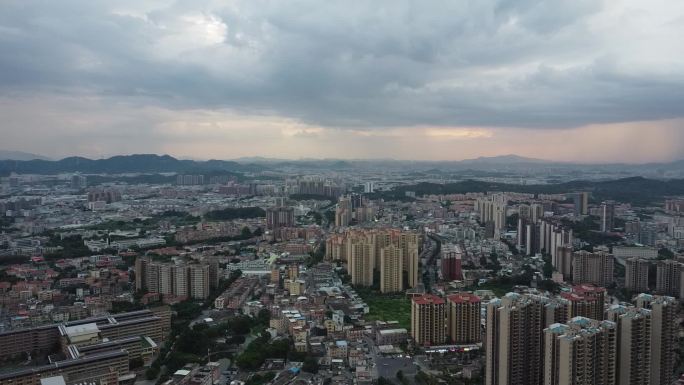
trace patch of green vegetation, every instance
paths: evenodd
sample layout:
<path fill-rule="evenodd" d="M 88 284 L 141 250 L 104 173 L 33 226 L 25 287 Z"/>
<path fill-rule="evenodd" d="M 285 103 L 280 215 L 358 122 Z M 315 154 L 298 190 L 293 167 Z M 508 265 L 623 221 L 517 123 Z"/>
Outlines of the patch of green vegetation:
<path fill-rule="evenodd" d="M 587 243 L 593 246 L 605 244 L 612 244 L 621 240 L 620 236 L 615 236 L 603 233 L 600 231 L 599 218 L 595 216 L 588 216 L 583 219 L 583 221 L 577 222 L 565 219 L 562 221 L 564 226 L 566 226 L 572 229 L 574 236 Z"/>
<path fill-rule="evenodd" d="M 240 369 L 247 370 L 256 370 L 269 358 L 287 358 L 290 347 L 290 341 L 286 339 L 282 339 L 270 341 L 270 337 L 267 333 L 263 333 L 261 336 L 252 341 L 242 353 L 236 358 L 236 364 Z"/>
<path fill-rule="evenodd" d="M 87 256 L 92 254 L 88 248 L 84 244 L 82 237 L 79 235 L 61 238 L 56 235 L 52 235 L 48 243 L 48 246 L 57 247 L 62 247 L 62 249 L 45 255 L 45 258 L 49 260 L 53 259 L 76 258 Z"/>
<path fill-rule="evenodd" d="M 321 243 L 314 251 L 310 252 L 310 253 L 306 260 L 306 266 L 310 268 L 314 266 L 323 261 L 325 254 L 326 249 L 325 248 L 325 244 Z"/>
<path fill-rule="evenodd" d="M 504 191 L 539 194 L 560 194 L 572 191 L 591 191 L 592 201 L 597 202 L 605 200 L 615 200 L 621 202 L 629 202 L 635 205 L 642 206 L 662 202 L 663 197 L 684 194 L 684 179 L 660 180 L 648 179 L 641 177 L 631 177 L 608 181 L 573 181 L 564 183 L 541 185 L 519 185 L 470 180 L 460 182 L 443 184 L 431 183 L 419 183 L 415 185 L 398 186 L 390 191 L 386 191 L 369 194 L 374 199 L 378 199 L 406 201 L 405 191 L 414 191 L 417 197 L 430 194 L 452 194 L 473 192 Z"/>
<path fill-rule="evenodd" d="M 497 281 L 490 281 L 483 284 L 473 288 L 473 290 L 489 290 L 493 292 L 497 297 L 503 297 L 506 293 L 511 292 L 515 285 L 511 283 L 501 283 Z"/>
<path fill-rule="evenodd" d="M 410 299 L 403 294 L 382 294 L 376 291 L 364 288 L 356 288 L 357 293 L 361 296 L 367 305 L 369 306 L 370 312 L 363 317 L 366 319 L 372 321 L 378 320 L 383 321 L 398 321 L 401 328 L 410 329 L 411 311 L 411 304 Z"/>
<path fill-rule="evenodd" d="M 252 375 L 245 383 L 245 385 L 263 385 L 271 382 L 275 377 L 276 373 L 274 372 L 265 372 L 267 373 L 259 374 L 257 373 Z"/>

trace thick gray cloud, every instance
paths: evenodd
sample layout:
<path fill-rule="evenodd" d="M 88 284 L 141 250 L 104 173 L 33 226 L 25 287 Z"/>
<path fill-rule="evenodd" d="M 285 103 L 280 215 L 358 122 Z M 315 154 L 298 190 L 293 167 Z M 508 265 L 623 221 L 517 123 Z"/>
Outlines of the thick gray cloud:
<path fill-rule="evenodd" d="M 227 109 L 248 114 L 276 115 L 320 126 L 377 128 L 409 125 L 562 128 L 591 124 L 681 118 L 684 114 L 684 55 L 677 42 L 684 29 L 682 5 L 665 1 L 640 10 L 638 1 L 554 0 L 475 0 L 426 2 L 417 0 L 341 1 L 296 0 L 166 1 L 9 0 L 0 5 L 0 92 L 11 97 L 42 94 L 102 96 L 114 102 L 178 109 Z"/>

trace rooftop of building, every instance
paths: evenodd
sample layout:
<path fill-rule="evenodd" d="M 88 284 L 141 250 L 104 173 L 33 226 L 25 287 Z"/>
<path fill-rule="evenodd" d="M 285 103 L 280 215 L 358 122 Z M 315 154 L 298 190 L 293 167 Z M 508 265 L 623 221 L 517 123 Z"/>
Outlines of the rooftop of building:
<path fill-rule="evenodd" d="M 415 303 L 419 305 L 438 304 L 445 304 L 445 303 L 444 299 L 438 296 L 431 294 L 424 294 L 426 295 L 416 296 L 412 298 L 413 303 Z"/>
<path fill-rule="evenodd" d="M 468 293 L 458 293 L 456 294 L 452 294 L 447 297 L 448 301 L 455 303 L 480 303 L 481 301 L 479 297 L 474 294 Z"/>
<path fill-rule="evenodd" d="M 589 284 L 580 284 L 582 285 L 578 285 L 572 286 L 572 292 L 580 294 L 597 293 L 605 293 L 606 289 L 602 287 Z"/>
<path fill-rule="evenodd" d="M 66 335 L 70 338 L 91 334 L 98 334 L 100 331 L 96 323 L 89 323 L 85 324 L 71 326 L 65 326 L 63 330 Z"/>

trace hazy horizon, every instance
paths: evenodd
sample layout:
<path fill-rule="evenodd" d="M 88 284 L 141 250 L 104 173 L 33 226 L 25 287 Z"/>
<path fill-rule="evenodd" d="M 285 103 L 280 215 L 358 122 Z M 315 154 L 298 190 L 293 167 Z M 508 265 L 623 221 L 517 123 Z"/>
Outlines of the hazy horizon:
<path fill-rule="evenodd" d="M 676 36 L 684 35 L 684 3 L 657 1 L 529 0 L 510 3 L 498 0 L 424 3 L 415 1 L 296 3 L 256 0 L 227 2 L 123 1 L 113 2 L 12 0 L 4 3 L 0 19 L 0 135 L 3 149 L 30 152 L 57 159 L 73 155 L 99 158 L 117 154 L 166 153 L 178 157 L 233 159 L 240 157 L 435 160 L 460 160 L 509 154 L 550 160 L 590 163 L 640 163 L 684 159 L 684 55 Z"/>
<path fill-rule="evenodd" d="M 110 154 L 98 156 L 77 155 L 71 155 L 56 157 L 50 157 L 25 151 L 0 149 L 0 160 L 40 160 L 57 161 L 72 157 L 82 157 L 94 160 L 107 159 L 118 156 L 148 155 L 163 156 L 169 156 L 180 160 L 207 161 L 211 160 L 236 161 L 246 163 L 263 161 L 267 162 L 290 161 L 314 161 L 318 160 L 325 161 L 348 161 L 371 162 L 376 161 L 380 162 L 384 161 L 395 162 L 416 162 L 435 163 L 462 162 L 484 160 L 493 160 L 498 158 L 517 157 L 522 161 L 529 160 L 533 162 L 547 162 L 563 164 L 590 165 L 643 165 L 656 163 L 667 163 L 679 161 L 684 161 L 684 158 L 676 158 L 669 160 L 648 162 L 634 162 L 600 161 L 594 162 L 578 160 L 557 160 L 537 158 L 523 156 L 516 154 L 502 154 L 487 156 L 479 156 L 474 158 L 452 159 L 403 159 L 395 158 L 367 157 L 363 158 L 353 157 L 346 158 L 342 157 L 273 157 L 256 155 L 254 156 L 245 156 L 230 158 L 200 157 L 170 154 L 171 153 L 130 153 Z M 28 158 L 25 156 L 21 159 L 16 159 L 4 156 L 5 152 L 12 152 L 21 153 L 25 155 L 35 155 L 36 158 Z"/>

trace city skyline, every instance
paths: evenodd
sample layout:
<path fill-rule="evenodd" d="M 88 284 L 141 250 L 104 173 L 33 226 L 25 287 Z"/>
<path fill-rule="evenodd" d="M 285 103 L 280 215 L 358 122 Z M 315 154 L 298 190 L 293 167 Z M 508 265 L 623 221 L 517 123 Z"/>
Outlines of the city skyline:
<path fill-rule="evenodd" d="M 27 151 L 55 158 L 73 155 L 96 157 L 135 153 L 167 153 L 177 157 L 229 159 L 247 156 L 286 158 L 386 158 L 428 160 L 454 160 L 509 154 L 560 161 L 615 162 L 638 163 L 684 159 L 683 57 L 675 38 L 684 32 L 684 5 L 665 1 L 644 5 L 637 1 L 528 1 L 511 4 L 495 1 L 454 3 L 440 2 L 426 7 L 412 0 L 403 3 L 299 4 L 298 8 L 268 1 L 202 2 L 189 5 L 166 1 L 97 3 L 76 0 L 58 4 L 20 1 L 7 2 L 0 18 L 0 114 L 5 118 L 0 128 L 4 149 Z"/>

